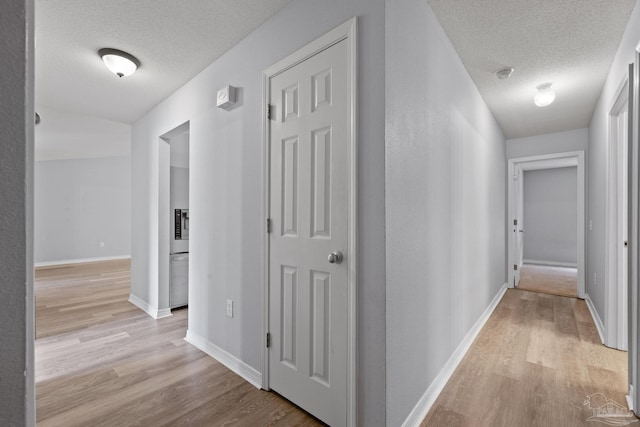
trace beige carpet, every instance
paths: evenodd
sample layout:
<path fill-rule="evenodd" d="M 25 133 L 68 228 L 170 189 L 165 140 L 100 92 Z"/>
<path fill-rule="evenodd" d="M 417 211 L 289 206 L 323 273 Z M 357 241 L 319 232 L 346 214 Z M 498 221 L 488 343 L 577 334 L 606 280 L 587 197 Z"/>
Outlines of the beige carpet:
<path fill-rule="evenodd" d="M 521 269 L 518 289 L 555 295 L 570 297 L 577 297 L 577 269 L 575 268 L 546 266 L 529 264 L 524 264 Z"/>

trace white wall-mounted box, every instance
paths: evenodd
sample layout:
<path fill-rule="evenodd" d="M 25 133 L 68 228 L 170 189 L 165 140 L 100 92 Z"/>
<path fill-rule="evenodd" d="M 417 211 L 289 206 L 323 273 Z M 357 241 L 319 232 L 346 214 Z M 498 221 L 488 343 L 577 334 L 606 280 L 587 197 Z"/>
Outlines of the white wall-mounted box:
<path fill-rule="evenodd" d="M 221 89 L 217 93 L 217 106 L 222 108 L 226 108 L 231 106 L 236 103 L 236 88 L 232 86 L 228 85 Z"/>

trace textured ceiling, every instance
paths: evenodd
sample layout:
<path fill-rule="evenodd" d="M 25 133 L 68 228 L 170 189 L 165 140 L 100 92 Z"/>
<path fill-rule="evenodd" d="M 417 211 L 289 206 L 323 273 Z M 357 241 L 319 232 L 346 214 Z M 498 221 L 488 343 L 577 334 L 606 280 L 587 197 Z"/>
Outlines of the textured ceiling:
<path fill-rule="evenodd" d="M 587 127 L 636 0 L 428 0 L 431 6 L 461 59 L 507 138 L 516 138 Z M 532 104 L 536 86 L 551 81 L 557 94 L 555 103 L 542 109 Z M 494 73 L 505 65 L 516 69 L 510 79 L 498 80 Z"/>
<path fill-rule="evenodd" d="M 180 87 L 287 4 L 288 0 L 36 0 L 36 104 L 69 112 L 81 113 L 123 123 L 132 123 Z M 120 79 L 108 71 L 96 53 L 103 46 L 128 51 L 140 60 L 141 66 L 134 75 Z M 48 118 L 43 115 L 43 124 Z"/>

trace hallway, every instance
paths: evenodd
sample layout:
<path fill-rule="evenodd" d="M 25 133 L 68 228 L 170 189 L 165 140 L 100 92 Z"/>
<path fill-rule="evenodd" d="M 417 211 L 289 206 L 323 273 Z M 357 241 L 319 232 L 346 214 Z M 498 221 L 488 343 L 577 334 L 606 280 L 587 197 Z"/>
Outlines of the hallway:
<path fill-rule="evenodd" d="M 601 342 L 585 302 L 581 300 L 519 290 L 509 289 L 486 324 L 421 425 L 425 427 L 528 426 L 560 426 L 565 427 L 607 424 L 606 413 L 592 419 L 597 409 L 606 403 L 614 410 L 620 404 L 626 408 L 625 396 L 627 389 L 627 353 L 607 348 Z M 617 417 L 617 421 L 634 425 L 638 420 L 625 414 Z"/>

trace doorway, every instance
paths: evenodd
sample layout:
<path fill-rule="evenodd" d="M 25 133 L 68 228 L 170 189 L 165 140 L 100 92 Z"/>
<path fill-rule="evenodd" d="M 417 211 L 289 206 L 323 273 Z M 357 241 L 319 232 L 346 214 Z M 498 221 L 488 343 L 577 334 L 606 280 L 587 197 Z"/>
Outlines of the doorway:
<path fill-rule="evenodd" d="M 550 265 L 544 273 L 561 282 L 571 275 L 571 271 L 562 269 L 573 269 L 573 261 L 561 262 L 550 262 L 546 260 L 525 258 L 525 244 L 527 221 L 524 214 L 525 210 L 525 187 L 526 173 L 538 171 L 576 168 L 575 190 L 577 210 L 574 218 L 575 230 L 575 245 L 577 252 L 575 259 L 575 279 L 577 283 L 577 297 L 585 299 L 585 184 L 584 151 L 571 152 L 509 159 L 508 164 L 509 181 L 508 196 L 508 210 L 509 226 L 508 250 L 510 287 L 517 287 L 526 275 L 531 273 L 525 268 L 525 261 L 529 261 L 528 265 L 533 266 L 543 264 Z M 529 269 L 535 271 L 535 266 Z M 543 245 L 540 250 L 545 250 Z M 561 257 L 568 255 L 557 255 Z M 554 269 L 563 271 L 553 271 Z"/>
<path fill-rule="evenodd" d="M 171 315 L 171 309 L 188 305 L 189 218 L 189 135 L 190 123 L 186 122 L 159 137 L 158 174 L 158 275 L 157 318 Z"/>
<path fill-rule="evenodd" d="M 264 74 L 265 128 L 265 196 L 267 216 L 265 305 L 265 344 L 263 372 L 263 389 L 272 389 L 332 426 L 355 426 L 355 355 L 356 213 L 355 98 L 356 22 L 354 18 L 269 68 Z"/>
<path fill-rule="evenodd" d="M 522 176 L 522 212 L 518 228 L 518 236 L 521 241 L 521 250 L 523 262 L 520 268 L 520 280 L 518 284 L 519 289 L 576 298 L 577 292 L 577 166 L 562 167 L 530 170 L 524 170 Z"/>

